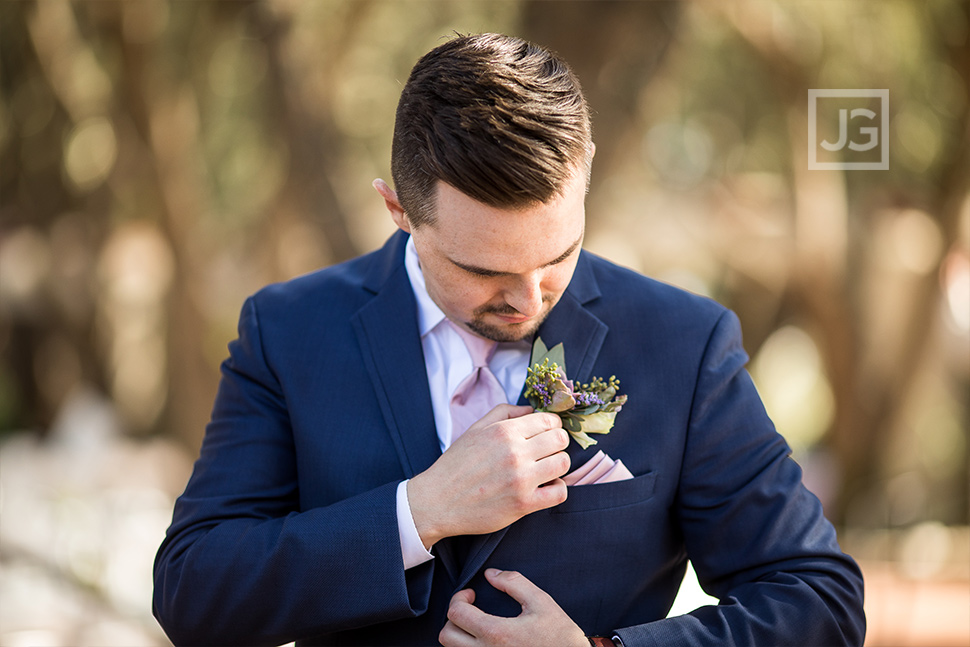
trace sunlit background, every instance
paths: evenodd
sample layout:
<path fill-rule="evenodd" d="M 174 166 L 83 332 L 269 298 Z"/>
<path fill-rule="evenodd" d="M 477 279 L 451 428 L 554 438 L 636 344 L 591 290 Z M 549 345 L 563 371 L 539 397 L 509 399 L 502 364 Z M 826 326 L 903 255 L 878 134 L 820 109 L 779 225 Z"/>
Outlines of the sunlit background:
<path fill-rule="evenodd" d="M 868 646 L 970 646 L 970 447 L 970 133 L 970 3 L 960 0 L 800 1 L 770 0 L 655 2 L 358 0 L 9 2 L 0 5 L 0 645 L 137 647 L 169 644 L 150 616 L 151 562 L 198 448 L 242 300 L 260 287 L 375 249 L 394 228 L 369 182 L 389 175 L 390 138 L 397 96 L 415 59 L 454 32 L 505 31 L 548 45 L 575 65 L 593 108 L 597 152 L 588 204 L 588 248 L 657 278 L 715 298 L 739 313 L 758 389 L 849 551 L 861 562 L 867 578 Z M 888 171 L 808 171 L 808 90 L 819 88 L 889 89 Z M 692 586 L 683 593 L 675 613 L 703 603 Z M 823 132 L 838 132 L 828 116 L 816 124 Z"/>

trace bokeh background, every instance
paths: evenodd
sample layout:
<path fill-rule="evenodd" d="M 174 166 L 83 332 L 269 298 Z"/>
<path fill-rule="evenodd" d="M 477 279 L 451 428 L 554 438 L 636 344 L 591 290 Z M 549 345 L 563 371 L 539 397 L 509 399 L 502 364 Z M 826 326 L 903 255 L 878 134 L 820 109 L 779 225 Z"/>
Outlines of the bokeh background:
<path fill-rule="evenodd" d="M 663 280 L 715 298 L 739 312 L 758 390 L 850 551 L 867 573 L 868 645 L 970 646 L 970 446 L 970 123 L 970 3 L 962 0 L 689 0 L 674 2 L 486 0 L 36 1 L 0 2 L 0 645 L 168 645 L 150 614 L 151 562 L 198 448 L 242 300 L 258 288 L 377 248 L 394 228 L 369 182 L 389 175 L 390 140 L 397 97 L 415 59 L 454 32 L 504 31 L 557 49 L 574 66 L 592 104 L 597 152 L 588 207 L 587 248 Z M 808 171 L 808 90 L 815 88 L 889 89 L 889 170 Z M 703 602 L 687 588 L 677 611 Z M 819 119 L 818 129 L 838 132 L 831 116 Z"/>

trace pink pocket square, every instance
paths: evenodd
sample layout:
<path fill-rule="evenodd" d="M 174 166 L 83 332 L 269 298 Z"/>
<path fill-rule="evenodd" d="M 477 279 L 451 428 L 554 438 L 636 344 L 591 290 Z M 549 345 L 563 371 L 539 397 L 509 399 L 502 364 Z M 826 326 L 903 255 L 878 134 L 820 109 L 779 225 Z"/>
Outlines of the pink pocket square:
<path fill-rule="evenodd" d="M 634 478 L 632 474 L 619 460 L 615 461 L 601 451 L 599 451 L 582 465 L 563 477 L 566 486 L 599 484 Z"/>

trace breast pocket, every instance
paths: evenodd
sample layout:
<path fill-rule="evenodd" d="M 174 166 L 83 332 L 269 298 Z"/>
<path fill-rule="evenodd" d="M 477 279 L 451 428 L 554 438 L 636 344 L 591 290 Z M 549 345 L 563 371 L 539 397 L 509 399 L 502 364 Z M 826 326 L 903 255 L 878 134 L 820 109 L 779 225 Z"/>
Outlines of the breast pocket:
<path fill-rule="evenodd" d="M 491 558 L 489 565 L 498 568 L 519 570 L 543 590 L 550 594 L 574 620 L 582 620 L 590 626 L 598 626 L 605 609 L 629 608 L 632 592 L 646 590 L 646 583 L 666 566 L 671 557 L 669 511 L 657 472 L 650 472 L 634 478 L 616 482 L 568 487 L 566 501 L 559 505 L 525 517 L 511 526 Z M 601 595 L 604 584 L 604 578 L 608 579 L 609 596 Z"/>
<path fill-rule="evenodd" d="M 611 509 L 634 505 L 648 500 L 653 496 L 656 480 L 656 472 L 649 472 L 645 474 L 629 479 L 601 484 L 582 485 L 567 487 L 567 500 L 561 504 L 550 509 L 551 514 L 568 514 Z"/>

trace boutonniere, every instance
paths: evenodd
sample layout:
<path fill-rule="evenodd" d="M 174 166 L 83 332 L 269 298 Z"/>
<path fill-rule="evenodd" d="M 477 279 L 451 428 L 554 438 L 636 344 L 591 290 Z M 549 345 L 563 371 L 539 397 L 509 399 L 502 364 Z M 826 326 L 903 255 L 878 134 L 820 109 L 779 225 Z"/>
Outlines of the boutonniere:
<path fill-rule="evenodd" d="M 595 376 L 590 383 L 578 385 L 567 378 L 562 342 L 549 350 L 540 337 L 534 342 L 526 383 L 525 395 L 535 410 L 556 413 L 562 419 L 563 427 L 584 450 L 597 442 L 587 434 L 607 434 L 613 426 L 616 415 L 627 400 L 627 395 L 617 395 L 619 381 L 612 375 L 607 382 Z"/>

